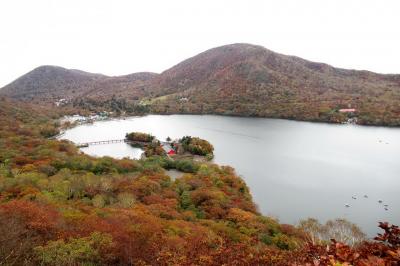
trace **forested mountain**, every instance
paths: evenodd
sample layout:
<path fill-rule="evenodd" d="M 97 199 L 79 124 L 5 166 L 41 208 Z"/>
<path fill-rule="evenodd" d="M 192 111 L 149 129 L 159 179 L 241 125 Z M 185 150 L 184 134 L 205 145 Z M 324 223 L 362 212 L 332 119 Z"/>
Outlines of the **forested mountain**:
<path fill-rule="evenodd" d="M 341 108 L 356 108 L 360 122 L 376 124 L 390 122 L 400 124 L 399 116 L 400 108 L 400 75 L 385 75 L 364 71 L 348 70 L 336 68 L 325 64 L 312 62 L 296 57 L 279 54 L 258 46 L 246 44 L 233 44 L 212 49 L 186 60 L 157 76 L 152 82 L 152 97 L 169 94 L 169 97 L 161 97 L 159 101 L 151 101 L 158 112 L 185 112 L 276 117 L 306 120 L 341 121 L 347 117 L 336 111 Z"/>
<path fill-rule="evenodd" d="M 0 90 L 1 95 L 20 100 L 39 100 L 53 102 L 60 99 L 65 99 L 70 100 L 84 97 L 100 99 L 108 99 L 115 95 L 119 97 L 135 96 L 137 97 L 142 96 L 141 87 L 149 80 L 153 78 L 156 74 L 147 72 L 137 73 L 116 77 L 112 77 L 99 74 L 95 74 L 73 69 L 67 69 L 56 66 L 41 66 L 24 75 L 11 83 Z"/>
<path fill-rule="evenodd" d="M 296 57 L 279 54 L 259 46 L 247 44 L 233 44 L 211 49 L 184 61 L 160 74 L 148 73 L 138 73 L 125 76 L 113 77 L 48 66 L 40 67 L 25 75 L 0 90 L 0 95 L 26 100 L 36 99 L 53 101 L 60 98 L 74 100 L 79 99 L 79 105 L 84 106 L 85 99 L 99 104 L 112 98 L 131 102 L 148 107 L 150 111 L 160 113 L 207 113 L 231 115 L 273 117 L 318 121 L 342 122 L 348 119 L 350 115 L 337 111 L 342 108 L 353 108 L 357 110 L 350 116 L 356 116 L 360 124 L 400 125 L 400 75 L 386 75 L 365 71 L 350 70 L 335 68 L 326 64 L 312 62 Z"/>

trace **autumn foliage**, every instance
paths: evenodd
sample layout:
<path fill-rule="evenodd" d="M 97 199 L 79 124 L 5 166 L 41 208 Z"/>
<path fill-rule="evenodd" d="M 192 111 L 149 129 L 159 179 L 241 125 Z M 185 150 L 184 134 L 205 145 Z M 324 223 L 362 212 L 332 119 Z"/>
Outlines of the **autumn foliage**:
<path fill-rule="evenodd" d="M 145 142 L 151 142 L 154 138 L 155 137 L 150 134 L 139 132 L 131 132 L 126 134 L 126 139 L 130 141 Z"/>
<path fill-rule="evenodd" d="M 179 140 L 185 150 L 193 154 L 205 156 L 209 154 L 212 155 L 213 153 L 214 148 L 211 143 L 210 143 L 206 140 L 196 137 L 186 136 Z"/>
<path fill-rule="evenodd" d="M 308 265 L 335 265 L 339 263 L 357 265 L 396 265 L 399 261 L 399 228 L 382 222 L 381 227 L 385 232 L 372 242 L 365 242 L 352 247 L 336 242 L 327 245 L 319 242 L 312 244 L 306 231 L 291 225 L 283 225 L 274 219 L 259 214 L 247 186 L 231 167 L 221 167 L 211 163 L 173 162 L 157 155 L 143 160 L 115 159 L 109 157 L 95 158 L 80 153 L 70 142 L 46 139 L 40 130 L 48 125 L 58 127 L 56 122 L 57 114 L 45 109 L 40 110 L 0 100 L 0 264 L 7 265 Z M 190 169 L 178 179 L 172 179 L 165 171 L 168 167 Z"/>

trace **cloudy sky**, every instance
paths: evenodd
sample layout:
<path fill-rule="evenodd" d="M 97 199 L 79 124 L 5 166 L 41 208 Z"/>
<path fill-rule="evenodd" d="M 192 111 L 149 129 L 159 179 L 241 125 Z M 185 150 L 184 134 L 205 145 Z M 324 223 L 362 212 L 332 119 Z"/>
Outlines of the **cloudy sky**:
<path fill-rule="evenodd" d="M 191 56 L 213 47 L 231 43 L 243 42 L 261 45 L 277 52 L 299 56 L 306 59 L 328 63 L 338 67 L 369 70 L 384 73 L 400 73 L 400 0 L 394 0 L 259 0 L 171 0 L 147 1 L 117 0 L 0 0 L 0 87 L 10 82 L 21 75 L 40 65 L 55 65 L 111 75 L 119 75 L 142 71 L 160 72 Z"/>

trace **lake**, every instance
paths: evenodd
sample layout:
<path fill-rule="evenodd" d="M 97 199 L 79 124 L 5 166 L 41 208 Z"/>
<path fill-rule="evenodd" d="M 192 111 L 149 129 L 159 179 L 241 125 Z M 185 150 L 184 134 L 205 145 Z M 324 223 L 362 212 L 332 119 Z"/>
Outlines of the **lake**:
<path fill-rule="evenodd" d="M 202 115 L 150 115 L 148 116 L 97 122 L 76 127 L 67 131 L 63 137 L 77 143 L 113 139 L 123 139 L 127 132 L 137 131 L 150 133 L 162 140 L 169 136 L 173 139 L 186 135 L 197 136 L 211 142 L 215 148 L 215 163 L 232 166 L 248 185 L 255 201 L 263 214 L 276 217 L 283 223 L 296 224 L 301 218 L 314 217 L 323 222 L 340 217 L 345 218 L 357 224 L 371 237 L 378 231 L 377 221 L 385 221 L 400 225 L 400 129 L 396 128 L 374 127 L 317 123 L 261 118 L 248 118 Z M 98 156 L 107 155 L 120 158 L 125 157 L 138 158 L 142 151 L 123 143 L 92 146 L 81 149 L 86 153 Z M 388 210 L 384 209 L 383 204 L 389 204 Z M 382 204 L 378 203 L 379 198 L 383 200 Z M 345 208 L 347 202 L 351 207 Z"/>

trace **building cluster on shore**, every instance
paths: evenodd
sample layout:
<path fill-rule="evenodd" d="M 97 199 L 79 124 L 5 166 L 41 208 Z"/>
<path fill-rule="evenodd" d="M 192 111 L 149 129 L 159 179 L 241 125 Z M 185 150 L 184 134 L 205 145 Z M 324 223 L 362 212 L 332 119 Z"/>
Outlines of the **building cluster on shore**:
<path fill-rule="evenodd" d="M 60 121 L 63 123 L 67 122 L 71 123 L 82 124 L 88 123 L 92 123 L 96 121 L 101 121 L 109 119 L 109 118 L 113 113 L 114 112 L 101 111 L 103 112 L 92 113 L 89 115 L 88 116 L 84 116 L 77 114 L 70 116 L 64 116 L 64 118 Z"/>

